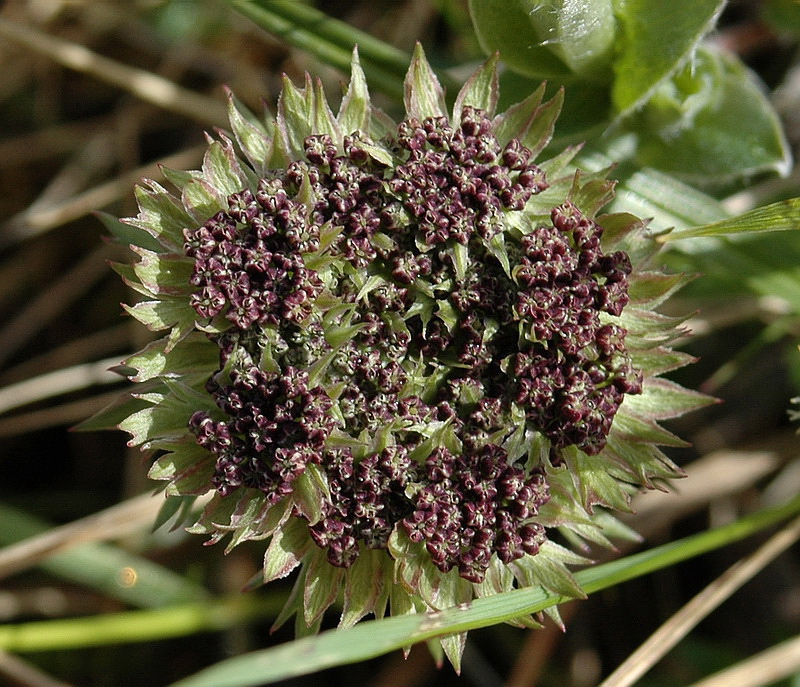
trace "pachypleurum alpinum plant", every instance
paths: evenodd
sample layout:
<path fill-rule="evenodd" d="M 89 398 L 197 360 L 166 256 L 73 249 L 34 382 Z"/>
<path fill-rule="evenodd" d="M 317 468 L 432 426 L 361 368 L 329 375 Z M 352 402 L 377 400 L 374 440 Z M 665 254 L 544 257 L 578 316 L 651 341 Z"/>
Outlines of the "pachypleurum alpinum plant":
<path fill-rule="evenodd" d="M 450 113 L 438 80 L 418 47 L 406 78 L 404 118 L 398 124 L 372 107 L 357 56 L 339 112 L 334 116 L 320 87 L 309 79 L 301 89 L 286 80 L 275 118 L 260 122 L 230 100 L 230 132 L 210 141 L 200 172 L 164 171 L 177 195 L 148 180 L 137 189 L 140 213 L 130 220 L 138 262 L 117 269 L 143 299 L 126 309 L 136 320 L 166 335 L 126 361 L 144 407 L 121 423 L 136 445 L 158 453 L 149 476 L 167 482 L 167 497 L 214 496 L 191 531 L 231 542 L 265 540 L 264 582 L 297 572 L 296 586 L 278 623 L 296 614 L 298 632 L 316 631 L 327 608 L 341 602 L 341 626 L 350 626 L 362 618 L 447 608 L 523 586 L 539 585 L 559 595 L 582 595 L 567 566 L 588 563 L 564 544 L 609 543 L 599 520 L 605 509 L 625 509 L 632 487 L 652 487 L 681 473 L 657 447 L 682 443 L 657 423 L 708 403 L 708 398 L 659 377 L 691 360 L 670 348 L 682 322 L 654 310 L 687 280 L 652 267 L 657 245 L 647 233 L 646 223 L 628 214 L 600 214 L 615 186 L 601 174 L 584 174 L 570 166 L 577 148 L 534 162 L 551 138 L 560 100 L 543 101 L 543 88 L 499 114 L 496 59 L 491 59 L 464 84 Z M 444 651 L 457 666 L 465 637 L 443 638 Z"/>

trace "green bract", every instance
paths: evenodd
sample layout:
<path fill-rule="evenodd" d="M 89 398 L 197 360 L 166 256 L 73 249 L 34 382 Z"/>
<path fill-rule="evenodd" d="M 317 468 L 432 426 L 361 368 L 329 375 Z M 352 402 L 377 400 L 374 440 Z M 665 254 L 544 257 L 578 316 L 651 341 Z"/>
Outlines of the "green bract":
<path fill-rule="evenodd" d="M 126 311 L 153 331 L 166 333 L 124 363 L 142 390 L 134 395 L 139 408 L 120 424 L 135 445 L 157 453 L 149 476 L 166 482 L 166 496 L 179 499 L 215 492 L 202 517 L 189 529 L 218 540 L 230 535 L 229 548 L 248 540 L 265 540 L 264 582 L 298 571 L 296 587 L 277 623 L 295 615 L 298 633 L 317 630 L 328 607 L 340 603 L 342 627 L 365 617 L 447 608 L 522 586 L 538 585 L 559 595 L 582 596 L 567 566 L 588 562 L 568 548 L 589 541 L 607 545 L 609 533 L 623 531 L 602 509 L 626 509 L 632 489 L 654 486 L 681 473 L 657 447 L 684 443 L 657 423 L 708 403 L 709 399 L 659 377 L 691 360 L 670 348 L 682 322 L 654 310 L 687 280 L 648 267 L 658 247 L 645 233 L 645 223 L 629 214 L 598 214 L 613 195 L 613 182 L 569 168 L 575 149 L 534 164 L 551 137 L 561 99 L 542 102 L 543 88 L 500 114 L 495 58 L 479 69 L 456 95 L 451 112 L 435 75 L 418 47 L 406 79 L 405 117 L 397 124 L 371 106 L 357 54 L 338 115 L 310 77 L 301 89 L 286 80 L 275 119 L 257 120 L 230 99 L 231 131 L 210 142 L 200 171 L 164 171 L 177 194 L 148 179 L 136 190 L 140 211 L 120 232 L 139 260 L 116 268 L 142 299 Z M 457 666 L 465 637 L 443 639 L 444 651 Z"/>

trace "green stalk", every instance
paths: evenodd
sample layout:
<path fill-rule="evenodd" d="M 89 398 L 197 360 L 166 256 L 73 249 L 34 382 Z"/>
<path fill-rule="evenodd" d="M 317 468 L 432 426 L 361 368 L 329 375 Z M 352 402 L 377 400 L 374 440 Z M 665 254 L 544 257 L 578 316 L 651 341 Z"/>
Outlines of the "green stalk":
<path fill-rule="evenodd" d="M 177 605 L 165 609 L 140 610 L 80 618 L 52 620 L 0 626 L 0 649 L 10 652 L 32 652 L 77 649 L 125 643 L 150 641 L 223 630 L 256 620 L 276 617 L 285 602 L 280 595 L 257 595 L 249 594 L 208 601 Z"/>
<path fill-rule="evenodd" d="M 407 53 L 346 23 L 331 17 L 313 7 L 291 0 L 230 0 L 232 7 L 262 28 L 292 45 L 349 74 L 353 46 L 357 45 L 361 64 L 371 85 L 397 100 L 402 100 L 404 89 L 404 80 L 411 58 Z M 443 85 L 449 86 L 453 93 L 457 92 L 458 86 L 444 78 Z"/>

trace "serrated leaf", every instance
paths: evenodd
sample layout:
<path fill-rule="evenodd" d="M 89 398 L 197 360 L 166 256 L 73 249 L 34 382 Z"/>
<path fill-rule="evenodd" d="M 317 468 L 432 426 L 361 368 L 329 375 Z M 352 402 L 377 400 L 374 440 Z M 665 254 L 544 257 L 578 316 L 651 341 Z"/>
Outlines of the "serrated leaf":
<path fill-rule="evenodd" d="M 314 134 L 327 134 L 331 137 L 335 145 L 341 146 L 342 140 L 342 133 L 335 116 L 331 110 L 324 92 L 321 80 L 316 80 L 314 88 L 314 106 L 312 122 L 312 129 Z"/>
<path fill-rule="evenodd" d="M 267 169 L 267 163 L 271 157 L 273 142 L 271 133 L 236 99 L 232 92 L 228 90 L 227 94 L 228 102 L 228 115 L 233 134 L 237 143 L 245 156 L 258 174 L 263 174 Z"/>
<path fill-rule="evenodd" d="M 564 89 L 560 88 L 551 99 L 537 107 L 533 120 L 524 135 L 520 140 L 526 147 L 530 149 L 534 157 L 546 147 L 552 138 L 556 121 L 559 117 L 564 100 Z"/>
<path fill-rule="evenodd" d="M 562 455 L 575 484 L 582 505 L 588 512 L 593 513 L 593 506 L 600 505 L 629 513 L 629 496 L 617 480 L 610 475 L 604 468 L 602 457 L 590 456 L 579 450 L 562 450 Z"/>
<path fill-rule="evenodd" d="M 492 127 L 499 144 L 503 146 L 512 138 L 523 139 L 527 133 L 535 117 L 545 92 L 545 84 L 543 83 L 522 101 L 507 108 L 504 112 L 497 115 L 493 120 Z"/>
<path fill-rule="evenodd" d="M 191 495 L 203 495 L 212 489 L 212 479 L 215 467 L 215 459 L 209 452 L 196 444 L 192 436 L 182 442 L 176 442 L 172 451 L 159 457 L 153 464 L 148 473 L 149 478 L 155 480 L 170 481 L 165 490 L 166 496 Z"/>
<path fill-rule="evenodd" d="M 200 373 L 207 377 L 219 366 L 219 348 L 204 335 L 194 334 L 187 337 L 169 351 L 165 350 L 168 342 L 165 338 L 152 342 L 141 351 L 125 360 L 125 364 L 134 369 L 136 373 L 131 379 L 136 382 L 142 382 L 162 375 L 179 378 L 192 373 Z"/>
<path fill-rule="evenodd" d="M 319 467 L 313 464 L 306 466 L 306 470 L 295 479 L 292 484 L 294 502 L 298 510 L 311 526 L 320 521 L 323 514 L 323 504 L 330 501 L 325 479 Z"/>
<path fill-rule="evenodd" d="M 196 500 L 196 496 L 173 496 L 165 499 L 154 521 L 152 531 L 156 531 L 167 524 L 171 519 L 173 522 L 170 531 L 173 531 L 180 527 L 187 519 Z"/>
<path fill-rule="evenodd" d="M 630 282 L 629 291 L 630 303 L 637 306 L 652 308 L 662 303 L 677 291 L 694 279 L 694 276 L 679 273 L 674 274 L 652 271 L 638 271 L 635 276 Z"/>
<path fill-rule="evenodd" d="M 216 197 L 227 197 L 244 189 L 247 185 L 247 179 L 240 166 L 230 141 L 211 141 L 205 153 L 202 165 L 202 173 L 205 180 L 218 192 Z"/>
<path fill-rule="evenodd" d="M 612 466 L 616 466 L 621 471 L 617 473 L 620 478 L 633 483 L 640 484 L 651 489 L 656 487 L 655 482 L 682 476 L 682 471 L 664 455 L 661 450 L 651 444 L 643 443 L 632 443 L 626 437 L 617 435 L 612 427 L 603 455 L 612 461 Z"/>
<path fill-rule="evenodd" d="M 387 575 L 384 569 L 384 561 L 388 562 L 385 550 L 373 550 L 362 547 L 358 557 L 353 565 L 349 568 L 344 591 L 342 615 L 338 626 L 342 628 L 351 627 L 369 613 L 376 611 L 376 604 L 378 600 L 384 593 L 384 588 L 387 581 Z"/>
<path fill-rule="evenodd" d="M 153 331 L 161 331 L 177 325 L 187 325 L 191 327 L 195 317 L 194 311 L 186 298 L 165 297 L 156 301 L 143 301 L 131 306 L 123 304 L 123 308 L 133 317 Z"/>
<path fill-rule="evenodd" d="M 463 109 L 468 106 L 484 111 L 488 117 L 494 117 L 499 95 L 499 82 L 497 68 L 499 53 L 494 53 L 477 71 L 472 74 L 458 93 L 454 104 L 452 122 L 457 123 L 461 121 Z"/>
<path fill-rule="evenodd" d="M 134 397 L 127 391 L 117 399 L 87 419 L 72 428 L 75 431 L 101 431 L 118 429 L 119 423 L 131 415 L 148 407 L 150 404 L 139 398 Z"/>
<path fill-rule="evenodd" d="M 328 562 L 325 550 L 314 547 L 304 559 L 303 563 L 306 570 L 303 600 L 303 618 L 307 626 L 312 627 L 318 624 L 324 613 L 333 603 L 341 591 L 345 569 L 333 566 Z"/>
<path fill-rule="evenodd" d="M 612 430 L 618 432 L 629 441 L 637 443 L 649 443 L 662 446 L 687 447 L 688 443 L 662 427 L 652 420 L 638 415 L 623 402 L 614 418 Z M 625 400 L 633 397 L 629 395 Z"/>
<path fill-rule="evenodd" d="M 536 555 L 526 555 L 510 564 L 514 573 L 521 585 L 526 587 L 539 586 L 557 595 L 572 598 L 586 598 L 585 594 L 565 565 L 566 561 L 574 564 L 579 561 L 585 564 L 588 560 L 573 554 L 570 558 L 564 555 L 565 549 L 549 541 L 545 541 Z"/>
<path fill-rule="evenodd" d="M 118 242 L 126 246 L 138 246 L 150 250 L 158 252 L 163 251 L 164 247 L 151 233 L 146 231 L 127 222 L 123 222 L 116 217 L 108 213 L 101 211 L 95 211 L 95 215 Z"/>
<path fill-rule="evenodd" d="M 193 289 L 189 282 L 193 272 L 194 266 L 193 262 L 181 255 L 158 253 L 135 246 L 130 247 L 141 259 L 133 266 L 134 272 L 140 283 L 151 293 L 155 295 L 180 295 L 187 296 Z"/>
<path fill-rule="evenodd" d="M 306 73 L 305 78 L 305 86 L 301 89 L 297 88 L 285 74 L 283 78 L 282 90 L 278 100 L 277 113 L 277 128 L 282 150 L 289 159 L 302 159 L 304 150 L 304 141 L 312 132 L 309 119 L 313 116 L 315 107 L 313 86 L 310 75 Z"/>
<path fill-rule="evenodd" d="M 631 355 L 632 362 L 635 368 L 645 371 L 649 375 L 656 376 L 680 368 L 697 361 L 697 359 L 689 354 L 681 351 L 677 351 L 664 347 L 657 347 L 645 349 L 633 349 L 629 351 Z"/>
<path fill-rule="evenodd" d="M 133 438 L 127 443 L 131 446 L 143 444 L 146 449 L 154 440 L 167 438 L 177 440 L 188 434 L 188 422 L 192 414 L 197 410 L 210 410 L 213 406 L 213 400 L 208 396 L 179 383 L 165 382 L 166 393 L 138 394 L 139 397 L 150 401 L 154 405 L 133 414 L 120 423 L 119 428 L 131 434 Z"/>
<path fill-rule="evenodd" d="M 306 553 L 313 544 L 308 533 L 307 526 L 301 519 L 292 517 L 273 535 L 264 557 L 264 565 L 263 578 L 265 583 L 285 577 L 291 573 L 300 563 Z"/>
<path fill-rule="evenodd" d="M 145 231 L 153 236 L 164 246 L 169 250 L 176 253 L 182 251 L 184 240 L 183 229 L 195 225 L 194 221 L 187 213 L 180 202 L 155 181 L 144 179 L 140 185 L 136 186 L 134 192 L 139 208 L 138 217 L 126 219 L 121 221 Z"/>
<path fill-rule="evenodd" d="M 467 633 L 465 632 L 444 637 L 439 640 L 442 648 L 453 668 L 456 673 L 460 675 L 461 671 L 461 659 L 466 643 Z"/>
<path fill-rule="evenodd" d="M 684 388 L 669 380 L 658 378 L 651 378 L 644 381 L 642 394 L 626 396 L 625 401 L 627 408 L 639 417 L 658 420 L 675 418 L 692 411 L 719 402 L 714 398 L 702 393 Z"/>
<path fill-rule="evenodd" d="M 627 0 L 618 4 L 617 14 L 622 30 L 617 43 L 617 56 L 613 64 L 615 78 L 612 90 L 612 100 L 618 112 L 625 114 L 641 106 L 650 96 L 662 81 L 670 76 L 692 52 L 704 35 L 714 27 L 718 16 L 726 4 L 726 0 L 675 0 L 666 4 L 661 0 Z"/>
<path fill-rule="evenodd" d="M 227 197 L 211 183 L 203 178 L 193 178 L 187 182 L 182 191 L 182 201 L 187 210 L 198 223 L 202 223 L 220 211 L 228 209 Z"/>
<path fill-rule="evenodd" d="M 404 102 L 407 115 L 421 120 L 428 117 L 447 116 L 443 90 L 437 77 L 431 68 L 425 56 L 421 44 L 417 43 L 405 81 L 405 91 Z"/>

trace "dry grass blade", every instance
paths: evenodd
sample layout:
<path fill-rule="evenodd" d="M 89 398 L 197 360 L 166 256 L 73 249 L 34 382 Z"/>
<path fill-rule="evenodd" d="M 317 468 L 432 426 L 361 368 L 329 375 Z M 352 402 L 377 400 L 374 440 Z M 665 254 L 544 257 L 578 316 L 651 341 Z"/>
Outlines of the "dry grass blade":
<path fill-rule="evenodd" d="M 800 539 L 800 517 L 782 529 L 751 555 L 742 559 L 732 566 L 721 576 L 696 596 L 654 633 L 602 683 L 600 687 L 627 687 L 632 685 L 711 612 L 779 555 Z M 733 680 L 725 685 L 743 685 Z M 720 687 L 724 683 L 714 683 Z"/>
<path fill-rule="evenodd" d="M 70 392 L 84 389 L 91 386 L 117 383 L 123 380 L 120 376 L 110 371 L 110 368 L 118 364 L 120 360 L 116 357 L 57 370 L 0 389 L 0 413 L 37 401 Z"/>
<path fill-rule="evenodd" d="M 61 427 L 77 424 L 98 412 L 119 398 L 122 392 L 116 391 L 60 404 L 39 410 L 16 414 L 0 420 L 0 437 L 20 436 L 28 432 L 36 431 L 55 426 Z"/>
<path fill-rule="evenodd" d="M 90 75 L 119 87 L 148 102 L 206 124 L 225 126 L 227 122 L 227 108 L 224 103 L 183 88 L 168 80 L 144 70 L 131 67 L 97 54 L 83 46 L 50 35 L 16 22 L 0 19 L 0 36 L 24 46 L 55 61 L 64 66 Z"/>
<path fill-rule="evenodd" d="M 724 670 L 696 683 L 690 687 L 762 687 L 791 676 L 800 671 L 800 635 L 773 647 L 754 656 L 728 669 Z"/>
<path fill-rule="evenodd" d="M 145 494 L 128 500 L 100 512 L 62 526 L 54 528 L 42 534 L 6 547 L 0 551 L 0 579 L 36 565 L 48 557 L 82 544 L 121 538 L 151 525 L 163 504 L 164 498 L 162 494 L 153 495 Z"/>
<path fill-rule="evenodd" d="M 4 231 L 0 240 L 0 246 L 8 242 L 22 240 L 42 233 L 105 207 L 129 193 L 132 186 L 144 177 L 154 177 L 160 175 L 159 166 L 173 167 L 177 169 L 189 168 L 201 161 L 204 148 L 199 146 L 175 154 L 165 158 L 156 163 L 150 163 L 116 178 L 87 190 L 55 206 L 40 208 L 29 207 L 26 211 L 9 220 L 3 227 Z"/>
<path fill-rule="evenodd" d="M 0 365 L 9 359 L 49 323 L 62 314 L 70 303 L 89 290 L 91 286 L 109 274 L 106 260 L 114 256 L 107 245 L 102 245 L 96 250 L 87 255 L 68 272 L 45 289 L 0 330 Z"/>

